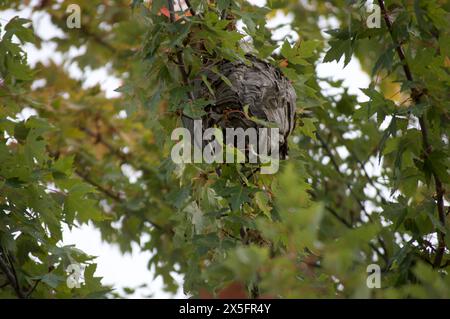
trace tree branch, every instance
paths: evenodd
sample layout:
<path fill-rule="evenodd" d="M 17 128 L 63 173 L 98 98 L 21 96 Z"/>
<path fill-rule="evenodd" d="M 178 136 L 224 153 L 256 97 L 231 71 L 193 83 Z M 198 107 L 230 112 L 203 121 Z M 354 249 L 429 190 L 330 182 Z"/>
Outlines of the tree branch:
<path fill-rule="evenodd" d="M 345 218 L 341 216 L 332 208 L 328 206 L 324 207 L 339 221 L 348 228 L 351 229 L 353 229 L 353 224 L 345 219 Z"/>
<path fill-rule="evenodd" d="M 377 237 L 377 241 L 379 242 L 382 247 L 384 251 L 384 253 L 380 251 L 380 250 L 377 246 L 370 242 L 369 243 L 370 248 L 374 251 L 380 256 L 382 257 L 386 265 L 386 269 L 388 269 L 390 265 L 390 261 L 388 256 L 387 254 L 387 250 L 385 246 L 384 241 L 379 238 L 381 237 Z M 337 213 L 334 209 L 326 205 L 325 209 L 329 211 L 334 217 L 349 229 L 354 229 L 354 227 L 352 223 L 348 221 Z"/>
<path fill-rule="evenodd" d="M 387 28 L 396 47 L 396 51 L 402 65 L 403 70 L 408 81 L 414 82 L 412 74 L 402 47 L 396 38 L 385 4 L 383 0 L 378 0 Z M 445 191 L 441 181 L 436 171 L 432 167 L 431 169 L 435 182 L 436 196 L 435 200 L 437 205 L 440 224 L 445 228 L 446 218 L 444 210 L 444 200 L 443 200 Z M 422 141 L 425 159 L 426 160 L 433 150 L 429 140 L 428 128 L 424 114 L 418 118 L 422 136 Z M 437 251 L 433 265 L 435 268 L 439 268 L 446 248 L 445 239 L 445 234 L 437 228 L 438 238 L 438 246 Z M 423 92 L 412 86 L 411 91 L 411 97 L 416 105 L 419 103 L 422 96 Z"/>
<path fill-rule="evenodd" d="M 345 178 L 345 177 L 341 171 L 340 172 L 339 166 L 334 155 L 332 153 L 330 148 L 327 143 L 321 136 L 317 131 L 316 135 L 322 146 L 330 158 L 332 164 L 337 172 L 343 179 L 346 186 L 357 203 L 368 219 L 371 221 L 371 218 L 362 202 L 354 191 L 350 184 Z"/>
<path fill-rule="evenodd" d="M 350 184 L 345 178 L 344 174 L 340 171 L 339 166 L 334 155 L 333 155 L 329 146 L 325 140 L 321 136 L 317 131 L 316 135 L 329 157 L 334 167 L 337 172 L 343 179 L 348 189 L 353 197 L 360 207 L 363 212 L 370 222 L 374 222 L 368 213 L 364 205 L 357 195 L 354 191 Z M 383 254 L 376 248 L 377 253 L 381 255 L 386 262 L 388 268 L 389 262 L 389 258 L 387 254 L 388 253 L 387 248 L 384 241 L 382 237 L 377 236 L 377 240 L 382 247 L 385 253 Z M 332 214 L 337 218 L 338 218 L 338 215 Z M 353 226 L 350 222 L 350 226 L 353 227 Z"/>
<path fill-rule="evenodd" d="M 138 169 L 144 171 L 142 172 L 149 174 L 154 172 L 147 167 L 140 165 L 136 165 L 130 155 L 121 151 L 121 150 L 115 147 L 108 141 L 104 138 L 102 134 L 94 132 L 89 129 L 85 127 L 78 127 L 90 136 L 96 139 L 96 143 L 99 143 L 106 147 L 111 153 L 116 156 L 121 160 L 122 164 L 127 163 Z M 112 125 L 106 122 L 102 122 L 114 131 L 118 131 Z"/>
<path fill-rule="evenodd" d="M 122 199 L 118 193 L 116 193 L 109 189 L 101 185 L 90 178 L 88 174 L 86 174 L 79 169 L 76 169 L 75 171 L 77 175 L 83 179 L 84 181 L 93 186 L 108 197 L 117 202 L 122 202 Z"/>
<path fill-rule="evenodd" d="M 182 80 L 184 85 L 189 86 L 189 79 L 188 74 L 186 71 L 182 53 L 177 46 L 176 48 L 176 60 L 177 58 L 176 64 L 178 65 L 180 72 L 182 76 Z M 169 9 L 169 18 L 172 24 L 176 22 L 176 18 L 174 8 L 173 0 L 167 0 Z M 193 101 L 195 100 L 195 97 L 192 91 L 189 91 L 188 94 L 189 98 Z"/>
<path fill-rule="evenodd" d="M 104 38 L 100 35 L 92 32 L 83 24 L 81 24 L 81 27 L 77 29 L 76 30 L 87 39 L 91 39 L 95 42 L 114 54 L 117 53 L 118 50 L 110 44 L 104 40 Z M 63 12 L 62 17 L 57 15 L 50 10 L 46 10 L 46 14 L 47 12 L 53 20 L 54 19 L 56 21 L 60 21 L 67 17 L 65 15 Z M 56 22 L 55 25 L 59 25 Z"/>
<path fill-rule="evenodd" d="M 121 204 L 123 203 L 123 200 L 121 196 L 113 191 L 101 185 L 92 179 L 86 174 L 77 169 L 76 174 L 80 177 L 86 182 L 92 185 L 101 192 L 105 195 L 113 200 L 118 203 Z M 152 226 L 159 230 L 166 232 L 172 232 L 171 230 L 163 227 L 157 223 L 154 222 L 148 219 L 146 219 Z"/>
<path fill-rule="evenodd" d="M 37 279 L 39 280 L 36 280 L 33 286 L 27 294 L 27 296 L 25 297 L 30 298 L 33 293 L 34 292 L 41 281 L 41 279 Z"/>
<path fill-rule="evenodd" d="M 133 166 L 147 173 L 151 172 L 148 168 L 136 165 L 132 162 L 128 154 L 123 153 L 123 152 L 116 148 L 103 138 L 102 135 L 94 132 L 85 127 L 80 127 L 80 131 L 81 130 L 90 136 L 96 139 L 97 142 L 105 146 L 111 153 L 115 155 L 124 163 L 128 163 Z M 112 190 L 107 188 L 93 180 L 89 176 L 78 169 L 75 170 L 76 174 L 80 177 L 86 182 L 94 186 L 105 195 L 113 200 L 117 203 L 122 204 L 124 199 L 117 193 Z M 164 227 L 152 221 L 147 219 L 148 222 L 154 227 L 162 231 L 172 233 L 172 230 Z M 113 127 L 111 127 L 109 123 L 104 123 L 115 130 L 117 130 Z"/>
<path fill-rule="evenodd" d="M 195 16 L 196 14 L 195 9 L 194 11 L 192 4 L 191 6 L 190 0 L 185 0 L 186 5 L 188 8 L 192 16 Z"/>
<path fill-rule="evenodd" d="M 6 260 L 4 260 L 2 256 L 5 256 L 7 260 L 8 259 L 8 258 L 2 248 L 1 252 L 2 252 L 0 256 L 0 268 L 1 270 L 5 275 L 11 285 L 16 293 L 17 297 L 21 299 L 25 299 L 26 297 L 24 293 L 22 291 L 19 285 L 17 278 L 11 271 L 6 261 Z"/>

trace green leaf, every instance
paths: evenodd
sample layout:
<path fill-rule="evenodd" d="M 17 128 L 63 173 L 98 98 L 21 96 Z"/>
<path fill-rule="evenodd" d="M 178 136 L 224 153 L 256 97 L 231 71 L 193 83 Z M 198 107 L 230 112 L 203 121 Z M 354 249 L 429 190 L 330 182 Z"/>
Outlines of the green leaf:
<path fill-rule="evenodd" d="M 266 192 L 256 192 L 254 196 L 257 205 L 265 215 L 269 218 L 271 218 L 270 212 L 272 208 L 270 207 L 269 202 L 269 198 Z"/>
<path fill-rule="evenodd" d="M 327 52 L 323 60 L 324 63 L 336 61 L 337 62 L 339 62 L 343 55 L 345 55 L 344 66 L 344 67 L 347 66 L 351 59 L 352 53 L 353 53 L 352 42 L 351 40 L 333 40 L 329 42 L 330 48 Z"/>
<path fill-rule="evenodd" d="M 86 223 L 90 220 L 96 221 L 100 221 L 104 220 L 104 216 L 97 206 L 96 201 L 87 197 L 88 194 L 95 192 L 95 189 L 91 186 L 85 183 L 77 183 L 69 189 L 68 194 L 65 199 L 64 204 L 64 208 L 66 216 L 66 221 L 68 224 L 72 224 L 75 217 L 82 223 Z"/>
<path fill-rule="evenodd" d="M 30 23 L 31 21 L 27 19 L 20 18 L 17 16 L 12 19 L 6 24 L 5 29 L 6 32 L 4 36 L 6 38 L 11 38 L 14 34 L 20 41 L 25 42 L 34 42 L 34 37 L 33 30 L 30 28 L 25 27 L 24 25 Z"/>
<path fill-rule="evenodd" d="M 306 136 L 307 136 L 314 140 L 317 140 L 315 133 L 317 129 L 314 123 L 317 122 L 317 119 L 313 118 L 302 118 L 301 121 L 301 123 L 299 127 L 299 131 Z"/>

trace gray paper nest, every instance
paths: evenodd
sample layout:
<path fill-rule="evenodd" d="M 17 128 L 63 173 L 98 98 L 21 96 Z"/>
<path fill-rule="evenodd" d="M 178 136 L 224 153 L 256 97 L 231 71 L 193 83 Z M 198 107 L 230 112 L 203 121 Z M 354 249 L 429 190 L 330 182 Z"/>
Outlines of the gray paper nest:
<path fill-rule="evenodd" d="M 215 103 L 204 108 L 207 114 L 202 117 L 203 130 L 216 126 L 223 129 L 228 128 L 241 128 L 246 129 L 250 127 L 258 128 L 265 127 L 261 123 L 257 123 L 245 116 L 244 107 L 248 105 L 248 115 L 264 121 L 274 123 L 279 129 L 280 139 L 279 144 L 280 158 L 285 159 L 288 151 L 287 138 L 294 129 L 295 121 L 296 94 L 292 85 L 279 69 L 268 63 L 252 56 L 246 56 L 252 64 L 248 65 L 240 61 L 222 61 L 216 64 L 216 73 L 209 66 L 204 73 L 214 94 L 213 96 L 210 90 L 200 78 L 194 82 L 194 91 L 195 97 L 215 101 Z M 183 117 L 183 124 L 193 135 L 193 118 Z M 224 82 L 217 71 L 231 82 L 232 86 Z"/>

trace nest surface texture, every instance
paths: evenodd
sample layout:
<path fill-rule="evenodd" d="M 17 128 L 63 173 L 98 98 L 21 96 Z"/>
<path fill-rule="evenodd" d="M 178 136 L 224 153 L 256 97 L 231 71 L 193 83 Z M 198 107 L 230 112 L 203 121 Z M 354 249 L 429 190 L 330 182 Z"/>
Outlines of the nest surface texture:
<path fill-rule="evenodd" d="M 204 73 L 209 84 L 209 88 L 202 79 L 196 80 L 194 84 L 194 93 L 196 98 L 203 98 L 215 102 L 205 108 L 206 114 L 202 118 L 202 124 L 203 130 L 216 126 L 223 129 L 230 128 L 260 128 L 265 126 L 254 121 L 248 116 L 272 123 L 279 128 L 280 139 L 279 143 L 280 157 L 284 159 L 287 154 L 287 139 L 294 128 L 295 122 L 296 94 L 292 85 L 279 69 L 268 63 L 252 56 L 246 56 L 250 64 L 239 61 L 222 61 L 207 69 Z M 193 133 L 193 118 L 183 117 L 183 124 Z M 248 114 L 244 112 L 244 106 L 248 106 Z M 222 77 L 226 77 L 229 81 L 224 81 Z"/>

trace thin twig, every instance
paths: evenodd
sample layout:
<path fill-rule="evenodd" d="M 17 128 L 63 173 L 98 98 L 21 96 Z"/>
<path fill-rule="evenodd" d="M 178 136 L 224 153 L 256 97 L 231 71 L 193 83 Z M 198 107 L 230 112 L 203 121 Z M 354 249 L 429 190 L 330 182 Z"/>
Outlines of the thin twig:
<path fill-rule="evenodd" d="M 83 35 L 88 39 L 92 39 L 93 40 L 98 44 L 102 46 L 109 51 L 114 54 L 117 53 L 118 50 L 110 44 L 104 40 L 104 38 L 100 35 L 92 32 L 83 24 L 80 25 L 82 26 L 76 30 Z M 53 11 L 50 10 L 45 11 L 50 15 L 50 17 L 57 21 L 61 21 L 64 17 L 59 16 L 51 12 Z"/>
<path fill-rule="evenodd" d="M 3 256 L 7 257 L 4 251 L 2 249 L 2 255 L 0 255 L 0 268 L 1 270 L 5 275 L 11 285 L 16 293 L 17 297 L 21 299 L 25 299 L 26 297 L 20 287 L 16 276 L 10 270 L 8 265 L 2 256 Z"/>
<path fill-rule="evenodd" d="M 363 212 L 370 222 L 374 222 L 368 213 L 364 205 L 355 192 L 350 184 L 346 179 L 345 175 L 340 171 L 339 166 L 336 159 L 331 150 L 328 144 L 321 136 L 317 131 L 316 135 L 329 157 L 336 171 L 340 175 L 351 194 L 360 207 Z M 386 260 L 387 264 L 389 259 L 387 254 L 388 252 L 384 241 L 382 237 L 377 236 L 377 240 L 384 250 L 386 252 L 381 256 Z"/>
<path fill-rule="evenodd" d="M 324 207 L 338 220 L 347 227 L 347 228 L 352 229 L 354 228 L 353 224 L 345 219 L 345 218 L 341 216 L 332 208 L 328 206 Z"/>
<path fill-rule="evenodd" d="M 9 283 L 11 282 L 7 281 L 6 282 L 1 285 L 0 284 L 0 289 L 5 287 L 11 284 Z"/>
<path fill-rule="evenodd" d="M 327 143 L 321 136 L 317 131 L 316 135 L 322 146 L 330 158 L 332 164 L 339 175 L 340 175 L 351 194 L 354 198 L 357 203 L 368 219 L 371 220 L 371 218 L 362 202 L 354 191 L 352 187 L 348 181 L 346 179 L 343 173 L 340 171 L 339 166 L 334 155 L 332 153 L 330 148 Z"/>
<path fill-rule="evenodd" d="M 113 191 L 103 186 L 92 179 L 86 174 L 77 169 L 76 171 L 77 175 L 83 179 L 86 182 L 92 185 L 101 192 L 105 195 L 113 200 L 118 203 L 121 204 L 123 203 L 123 200 L 121 196 Z M 146 219 L 152 226 L 159 230 L 171 232 L 171 230 L 169 230 L 154 222 L 150 220 Z"/>
<path fill-rule="evenodd" d="M 30 298 L 33 292 L 34 292 L 41 281 L 41 279 L 37 279 L 39 280 L 36 280 L 33 286 L 29 291 L 26 296 L 26 298 Z"/>
<path fill-rule="evenodd" d="M 5 255 L 10 265 L 12 273 L 18 286 L 19 286 L 19 282 L 16 270 L 15 269 L 13 261 L 9 253 L 7 252 L 6 251 Z"/>
<path fill-rule="evenodd" d="M 383 240 L 381 240 L 379 236 L 377 239 L 384 251 L 384 253 L 380 251 L 380 249 L 372 243 L 369 242 L 369 246 L 380 256 L 382 257 L 385 262 L 386 266 L 385 270 L 386 269 L 388 269 L 390 265 L 390 262 L 385 245 Z M 329 211 L 334 217 L 349 229 L 353 229 L 354 227 L 352 223 L 348 221 L 337 213 L 334 209 L 326 205 L 325 209 Z"/>
<path fill-rule="evenodd" d="M 189 0 L 185 0 L 185 2 L 192 16 L 195 16 L 196 14 L 195 10 L 194 10 L 192 5 L 191 4 Z"/>
<path fill-rule="evenodd" d="M 176 55 L 177 59 L 176 63 L 179 67 L 180 72 L 182 76 L 182 80 L 184 85 L 189 86 L 189 78 L 185 68 L 185 66 L 181 50 L 177 47 L 176 48 Z M 169 9 L 169 18 L 172 24 L 176 22 L 176 18 L 174 8 L 173 0 L 167 0 Z M 192 91 L 189 91 L 188 94 L 189 98 L 193 101 L 195 100 L 195 97 Z"/>
<path fill-rule="evenodd" d="M 127 163 L 136 168 L 143 171 L 145 173 L 150 174 L 154 172 L 150 168 L 140 165 L 136 165 L 133 161 L 129 154 L 123 152 L 119 149 L 114 146 L 108 141 L 104 138 L 102 134 L 96 133 L 85 127 L 79 127 L 82 131 L 86 133 L 90 136 L 96 139 L 96 143 L 99 143 L 106 147 L 111 153 L 116 156 L 121 160 L 122 164 Z M 107 125 L 111 130 L 118 131 L 112 125 L 104 121 L 103 124 Z"/>
<path fill-rule="evenodd" d="M 93 186 L 108 197 L 112 199 L 117 202 L 122 202 L 122 199 L 120 195 L 98 183 L 89 177 L 89 175 L 83 172 L 79 169 L 76 169 L 75 171 L 77 175 L 83 179 L 84 181 Z"/>

